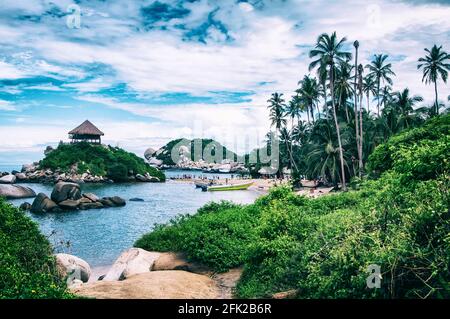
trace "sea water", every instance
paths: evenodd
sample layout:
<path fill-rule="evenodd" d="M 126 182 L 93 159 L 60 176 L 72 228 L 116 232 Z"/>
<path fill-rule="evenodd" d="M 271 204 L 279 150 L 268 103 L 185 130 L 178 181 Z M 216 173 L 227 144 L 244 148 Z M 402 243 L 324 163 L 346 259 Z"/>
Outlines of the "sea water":
<path fill-rule="evenodd" d="M 203 192 L 191 183 L 187 183 L 168 180 L 166 183 L 95 184 L 81 184 L 82 192 L 92 192 L 101 197 L 108 196 L 120 196 L 127 201 L 126 206 L 122 207 L 93 210 L 38 214 L 27 213 L 32 219 L 38 223 L 41 230 L 48 238 L 55 248 L 55 252 L 66 252 L 77 256 L 85 260 L 93 267 L 111 265 L 121 252 L 133 246 L 134 242 L 144 234 L 152 230 L 155 223 L 166 223 L 180 214 L 195 214 L 198 208 L 211 201 L 227 200 L 242 204 L 252 203 L 259 195 L 251 191 Z M 50 196 L 52 189 L 52 185 L 32 184 L 22 184 L 31 188 L 37 193 L 42 192 Z M 10 202 L 17 206 L 26 201 L 32 202 L 33 199 L 10 200 Z M 188 174 L 193 172 L 176 171 L 167 174 L 168 176 Z M 128 201 L 132 198 L 142 198 L 143 202 Z"/>

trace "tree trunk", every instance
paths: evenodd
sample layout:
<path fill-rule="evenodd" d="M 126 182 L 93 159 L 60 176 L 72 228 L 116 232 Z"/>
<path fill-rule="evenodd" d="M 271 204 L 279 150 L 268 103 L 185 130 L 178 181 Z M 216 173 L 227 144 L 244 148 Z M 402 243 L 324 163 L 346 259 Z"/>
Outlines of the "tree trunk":
<path fill-rule="evenodd" d="M 438 96 L 437 85 L 437 81 L 434 82 L 435 90 L 435 101 L 436 115 L 439 115 L 439 111 Z"/>
<path fill-rule="evenodd" d="M 363 169 L 364 171 L 363 154 L 363 115 L 362 108 L 363 94 L 361 91 L 360 100 L 359 112 L 360 114 L 359 118 L 360 124 L 360 134 L 359 153 L 359 165 L 360 169 L 359 173 L 359 177 L 362 177 Z"/>
<path fill-rule="evenodd" d="M 357 91 L 358 69 L 358 49 L 355 45 L 355 69 L 354 90 L 354 96 L 355 128 L 355 135 L 357 150 L 359 161 L 359 166 L 358 175 L 361 176 L 361 170 L 362 170 L 360 148 L 359 128 L 358 117 L 358 98 Z"/>
<path fill-rule="evenodd" d="M 309 105 L 311 106 L 309 107 L 311 112 L 311 115 L 312 119 L 314 125 L 315 121 L 315 120 L 313 112 L 314 108 L 313 105 Z"/>
<path fill-rule="evenodd" d="M 380 78 L 378 78 L 377 83 L 377 109 L 378 117 L 380 117 Z"/>
<path fill-rule="evenodd" d="M 339 149 L 341 172 L 341 178 L 342 188 L 345 192 L 347 190 L 345 177 L 345 173 L 344 162 L 342 144 L 340 134 L 340 130 L 337 117 L 335 104 L 334 93 L 334 68 L 333 61 L 331 62 L 330 79 L 330 84 L 332 103 L 333 114 L 336 128 L 338 141 Z"/>

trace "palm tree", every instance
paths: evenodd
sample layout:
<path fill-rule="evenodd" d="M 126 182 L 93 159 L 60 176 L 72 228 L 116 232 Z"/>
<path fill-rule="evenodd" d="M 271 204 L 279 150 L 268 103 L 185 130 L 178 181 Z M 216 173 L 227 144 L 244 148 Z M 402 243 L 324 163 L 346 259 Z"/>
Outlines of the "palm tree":
<path fill-rule="evenodd" d="M 346 189 L 345 174 L 344 159 L 339 125 L 336 112 L 334 86 L 335 68 L 335 64 L 339 62 L 351 59 L 351 53 L 342 51 L 346 39 L 345 37 L 340 40 L 337 39 L 336 32 L 331 35 L 325 34 L 320 35 L 314 49 L 310 51 L 310 58 L 318 58 L 309 64 L 309 69 L 311 70 L 318 66 L 325 65 L 329 67 L 329 76 L 330 88 L 332 104 L 332 108 L 334 119 L 338 142 L 341 171 L 341 181 L 344 192 Z"/>
<path fill-rule="evenodd" d="M 366 95 L 367 101 L 367 112 L 370 113 L 370 94 L 375 95 L 376 93 L 376 83 L 373 77 L 369 76 L 365 76 L 363 80 L 362 87 L 363 91 Z"/>
<path fill-rule="evenodd" d="M 370 64 L 366 66 L 370 70 L 369 76 L 375 78 L 377 86 L 377 94 L 378 102 L 377 104 L 378 116 L 380 116 L 380 90 L 381 82 L 386 82 L 391 85 L 393 84 L 392 80 L 390 76 L 395 76 L 395 74 L 392 70 L 392 66 L 391 63 L 385 64 L 386 60 L 388 57 L 388 55 L 378 54 L 380 55 L 375 55 L 373 59 Z"/>
<path fill-rule="evenodd" d="M 363 95 L 363 76 L 364 68 L 362 64 L 361 63 L 358 67 L 358 71 L 357 75 L 358 79 L 357 78 L 358 82 L 357 90 L 355 90 L 355 97 L 359 92 L 359 130 L 360 130 L 358 147 L 359 165 L 359 177 L 361 177 L 364 166 L 363 161 L 363 109 L 362 105 Z"/>
<path fill-rule="evenodd" d="M 307 112 L 310 111 L 313 122 L 315 121 L 314 116 L 314 109 L 319 100 L 320 93 L 319 89 L 319 85 L 317 82 L 316 78 L 313 78 L 307 75 L 305 75 L 303 79 L 297 83 L 301 86 L 296 92 L 297 92 L 300 98 L 304 103 L 306 107 Z"/>
<path fill-rule="evenodd" d="M 428 53 L 425 57 L 418 60 L 419 63 L 417 67 L 419 69 L 423 68 L 423 75 L 422 82 L 429 83 L 434 83 L 435 95 L 435 111 L 437 115 L 439 112 L 437 82 L 440 77 L 446 84 L 448 76 L 448 72 L 450 69 L 450 55 L 442 50 L 442 46 L 438 47 L 435 44 L 430 50 L 426 48 L 424 50 Z"/>
<path fill-rule="evenodd" d="M 283 94 L 281 94 L 277 92 L 273 93 L 271 98 L 266 102 L 270 103 L 268 107 L 270 114 L 271 125 L 276 127 L 277 132 L 279 132 L 282 126 L 286 125 L 285 112 L 285 101 L 283 98 Z"/>
<path fill-rule="evenodd" d="M 423 101 L 422 97 L 418 95 L 410 96 L 410 92 L 408 88 L 405 88 L 403 91 L 394 93 L 393 106 L 396 111 L 398 115 L 398 120 L 397 118 L 398 125 L 398 129 L 408 128 L 412 125 L 418 122 L 419 118 L 416 113 L 414 108 L 417 103 Z"/>
<path fill-rule="evenodd" d="M 338 97 L 338 109 L 344 109 L 346 117 L 348 124 L 350 120 L 348 112 L 347 101 L 353 94 L 353 89 L 351 83 L 351 78 L 352 78 L 351 74 L 353 67 L 346 61 L 340 61 L 337 66 L 336 71 L 335 88 L 336 94 Z"/>
<path fill-rule="evenodd" d="M 380 96 L 380 105 L 382 105 L 384 107 L 390 103 L 392 99 L 393 95 L 391 94 L 392 90 L 392 89 L 388 84 L 381 89 Z"/>

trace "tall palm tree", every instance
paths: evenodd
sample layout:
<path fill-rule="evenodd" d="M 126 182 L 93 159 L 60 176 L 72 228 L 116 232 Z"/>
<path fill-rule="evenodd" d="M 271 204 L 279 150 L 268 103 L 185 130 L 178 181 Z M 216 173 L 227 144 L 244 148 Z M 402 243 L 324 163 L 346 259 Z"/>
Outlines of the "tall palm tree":
<path fill-rule="evenodd" d="M 363 97 L 363 76 L 364 68 L 362 64 L 361 63 L 358 67 L 357 78 L 358 76 L 357 82 L 358 80 L 357 88 L 355 91 L 355 96 L 359 94 L 359 141 L 358 146 L 359 146 L 358 150 L 359 162 L 359 177 L 361 177 L 364 166 L 363 161 L 363 109 L 362 105 Z"/>
<path fill-rule="evenodd" d="M 328 69 L 332 104 L 332 108 L 334 119 L 338 142 L 341 171 L 341 181 L 343 190 L 346 190 L 344 159 L 339 125 L 336 112 L 335 97 L 334 87 L 335 67 L 337 62 L 351 59 L 351 53 L 343 51 L 343 47 L 346 40 L 345 37 L 340 40 L 337 39 L 336 32 L 333 32 L 331 36 L 324 34 L 320 35 L 314 49 L 310 51 L 310 58 L 318 58 L 309 65 L 310 70 L 322 65 L 327 65 Z"/>
<path fill-rule="evenodd" d="M 419 63 L 417 67 L 419 69 L 423 68 L 423 75 L 422 82 L 429 83 L 433 83 L 435 91 L 435 110 L 436 114 L 439 114 L 438 93 L 437 86 L 437 82 L 440 77 L 446 84 L 448 76 L 448 72 L 450 69 L 450 55 L 443 50 L 442 51 L 442 46 L 437 47 L 435 44 L 430 50 L 426 48 L 424 49 L 428 54 L 424 57 L 418 60 Z"/>
<path fill-rule="evenodd" d="M 369 76 L 375 78 L 377 86 L 377 96 L 378 100 L 377 105 L 377 112 L 380 117 L 380 94 L 381 82 L 386 82 L 391 85 L 393 84 L 391 76 L 395 76 L 395 74 L 392 70 L 392 66 L 391 63 L 386 63 L 386 59 L 388 58 L 388 55 L 380 54 L 379 55 L 375 55 L 371 63 L 366 66 L 370 70 Z"/>
<path fill-rule="evenodd" d="M 296 91 L 308 110 L 310 111 L 313 122 L 315 121 L 314 116 L 314 111 L 315 107 L 319 100 L 320 93 L 319 89 L 319 85 L 317 82 L 316 78 L 313 78 L 307 75 L 305 75 L 303 79 L 297 83 L 300 85 L 300 88 Z"/>

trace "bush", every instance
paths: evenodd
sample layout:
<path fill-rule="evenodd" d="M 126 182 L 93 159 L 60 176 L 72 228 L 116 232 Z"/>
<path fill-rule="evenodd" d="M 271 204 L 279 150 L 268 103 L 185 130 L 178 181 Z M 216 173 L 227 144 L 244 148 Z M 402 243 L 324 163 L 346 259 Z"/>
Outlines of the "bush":
<path fill-rule="evenodd" d="M 0 198 L 0 298 L 70 298 L 71 296 L 66 290 L 65 282 L 58 277 L 55 264 L 55 260 L 52 254 L 52 250 L 47 238 L 40 233 L 37 225 L 32 221 L 20 210 L 7 203 Z"/>

